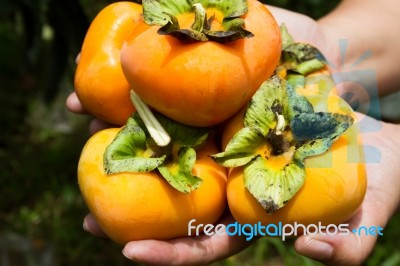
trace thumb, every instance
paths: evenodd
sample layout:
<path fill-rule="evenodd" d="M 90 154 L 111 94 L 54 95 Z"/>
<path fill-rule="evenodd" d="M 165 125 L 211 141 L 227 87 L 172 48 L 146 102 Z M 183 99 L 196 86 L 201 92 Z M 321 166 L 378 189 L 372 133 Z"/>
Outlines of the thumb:
<path fill-rule="evenodd" d="M 360 265 L 368 256 L 374 248 L 379 233 L 382 234 L 382 222 L 379 221 L 379 215 L 373 215 L 361 209 L 349 222 L 349 232 L 345 234 L 338 234 L 332 235 L 325 233 L 311 236 L 309 235 L 305 235 L 298 238 L 295 243 L 295 249 L 300 254 L 322 262 L 328 265 Z M 377 230 L 368 232 L 368 228 L 374 227 Z M 358 231 L 352 232 L 353 229 Z"/>

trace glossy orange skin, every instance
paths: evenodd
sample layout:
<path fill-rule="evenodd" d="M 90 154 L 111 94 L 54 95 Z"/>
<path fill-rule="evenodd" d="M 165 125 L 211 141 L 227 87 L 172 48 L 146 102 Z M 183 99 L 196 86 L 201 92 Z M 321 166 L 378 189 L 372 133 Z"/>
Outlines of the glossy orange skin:
<path fill-rule="evenodd" d="M 78 167 L 78 179 L 80 190 L 87 205 L 106 234 L 117 243 L 124 244 L 131 240 L 154 239 L 170 239 L 188 235 L 188 222 L 193 219 L 197 219 L 196 223 L 215 223 L 221 215 L 226 205 L 226 186 L 227 170 L 215 163 L 208 155 L 218 152 L 213 142 L 208 143 L 197 152 L 197 161 L 192 172 L 203 180 L 200 187 L 189 194 L 185 194 L 176 190 L 171 186 L 156 172 L 140 173 L 122 173 L 110 175 L 105 174 L 103 168 L 103 154 L 105 149 L 120 129 L 114 128 L 101 131 L 91 137 L 83 149 Z"/>
<path fill-rule="evenodd" d="M 83 106 L 88 112 L 106 122 L 117 125 L 123 125 L 135 109 L 132 104 L 129 97 L 130 86 L 125 77 L 122 70 L 120 60 L 121 48 L 126 37 L 129 33 L 142 19 L 141 15 L 142 11 L 141 5 L 130 2 L 118 2 L 105 7 L 94 19 L 89 28 L 83 43 L 75 75 L 75 89 L 78 97 Z"/>
<path fill-rule="evenodd" d="M 248 12 L 245 16 L 245 28 L 254 34 L 254 38 L 247 38 L 224 44 L 211 41 L 191 43 L 186 43 L 172 37 L 157 34 L 158 26 L 149 26 L 141 22 L 131 33 L 127 39 L 121 53 L 121 62 L 126 78 L 140 97 L 148 104 L 172 119 L 188 125 L 197 126 L 207 126 L 214 125 L 226 120 L 239 110 L 252 96 L 257 89 L 273 72 L 278 63 L 281 49 L 281 40 L 279 28 L 274 18 L 264 5 L 255 0 L 249 0 L 248 5 Z M 181 25 L 192 23 L 192 18 L 184 15 L 178 17 Z"/>
<path fill-rule="evenodd" d="M 342 223 L 348 220 L 359 208 L 363 200 L 366 191 L 367 183 L 365 164 L 361 163 L 363 156 L 360 137 L 357 129 L 354 125 L 336 141 L 328 152 L 317 156 L 307 158 L 305 162 L 306 172 L 306 177 L 304 185 L 286 205 L 271 215 L 267 214 L 257 201 L 244 186 L 243 175 L 243 168 L 235 168 L 230 170 L 228 178 L 227 195 L 229 207 L 234 218 L 241 223 L 255 224 L 261 221 L 264 225 L 272 223 L 294 224 L 296 222 L 306 225 L 320 222 L 324 225 Z M 313 105 L 316 110 L 349 114 L 353 112 L 344 101 L 336 95 L 335 88 L 322 94 L 312 94 L 309 90 L 317 92 L 314 88 L 310 86 L 307 97 Z M 227 125 L 223 135 L 223 145 L 225 146 L 231 138 L 243 125 L 244 111 L 240 111 Z M 308 90 L 298 90 L 299 94 Z"/>

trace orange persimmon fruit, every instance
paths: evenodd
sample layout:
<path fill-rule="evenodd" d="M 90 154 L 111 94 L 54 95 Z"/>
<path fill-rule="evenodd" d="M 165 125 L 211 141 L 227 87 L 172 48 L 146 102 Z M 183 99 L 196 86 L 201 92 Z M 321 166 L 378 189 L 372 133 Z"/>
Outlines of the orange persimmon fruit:
<path fill-rule="evenodd" d="M 324 153 L 314 156 L 305 159 L 305 180 L 303 185 L 291 199 L 282 207 L 269 214 L 245 186 L 244 175 L 244 167 L 231 168 L 228 175 L 227 192 L 228 204 L 232 214 L 237 221 L 244 224 L 256 224 L 260 222 L 265 225 L 282 223 L 287 225 L 296 223 L 306 225 L 313 224 L 318 225 L 319 221 L 323 225 L 343 223 L 353 216 L 360 207 L 365 195 L 367 183 L 365 164 L 363 160 L 362 144 L 359 130 L 356 125 L 351 127 L 333 143 L 329 150 Z M 321 71 L 307 77 L 308 83 L 305 87 L 297 89 L 297 93 L 305 96 L 316 112 L 328 112 L 346 115 L 356 118 L 353 111 L 344 100 L 338 96 L 328 71 Z M 230 120 L 224 130 L 222 143 L 225 148 L 236 132 L 244 127 L 243 120 L 245 110 L 243 110 Z M 278 169 L 289 163 L 287 158 L 283 156 L 276 156 L 275 160 L 271 159 L 270 164 Z M 271 146 L 265 145 L 257 150 L 260 155 L 271 154 Z"/>
<path fill-rule="evenodd" d="M 92 136 L 86 144 L 82 151 L 78 167 L 78 183 L 85 202 L 104 232 L 113 240 L 118 243 L 123 244 L 133 240 L 152 239 L 170 239 L 188 235 L 188 222 L 195 218 L 199 224 L 215 223 L 220 217 L 226 205 L 226 178 L 227 172 L 225 168 L 215 163 L 208 155 L 217 152 L 216 146 L 212 141 L 208 142 L 197 151 L 197 159 L 193 168 L 192 173 L 202 179 L 202 183 L 200 187 L 189 193 L 183 193 L 175 189 L 162 178 L 157 171 L 145 172 L 124 172 L 113 174 L 106 174 L 103 165 L 104 153 L 108 145 L 113 141 L 120 129 L 115 127 L 101 131 Z"/>
<path fill-rule="evenodd" d="M 247 1 L 248 12 L 240 17 L 244 22 L 244 28 L 255 36 L 221 43 L 213 39 L 205 41 L 191 41 L 183 40 L 167 35 L 159 35 L 160 27 L 146 24 L 145 21 L 139 23 L 128 36 L 121 52 L 121 62 L 124 73 L 133 90 L 149 105 L 166 116 L 181 123 L 193 126 L 211 126 L 225 121 L 246 104 L 263 81 L 270 77 L 274 71 L 279 61 L 281 49 L 281 37 L 279 27 L 273 16 L 263 4 L 255 0 Z M 204 2 L 207 18 L 213 17 L 211 30 L 220 30 L 223 26 L 224 14 L 214 6 L 206 8 L 207 1 L 199 1 Z M 193 12 L 184 12 L 175 15 L 181 28 L 189 28 L 193 22 L 194 16 Z"/>
<path fill-rule="evenodd" d="M 76 69 L 74 82 L 75 90 L 80 101 L 85 110 L 96 117 L 111 124 L 120 126 L 124 124 L 128 118 L 135 110 L 130 100 L 129 93 L 131 88 L 124 75 L 121 67 L 120 58 L 121 49 L 127 35 L 142 19 L 142 9 L 141 5 L 130 2 L 118 2 L 109 5 L 100 11 L 91 24 L 84 40 Z"/>

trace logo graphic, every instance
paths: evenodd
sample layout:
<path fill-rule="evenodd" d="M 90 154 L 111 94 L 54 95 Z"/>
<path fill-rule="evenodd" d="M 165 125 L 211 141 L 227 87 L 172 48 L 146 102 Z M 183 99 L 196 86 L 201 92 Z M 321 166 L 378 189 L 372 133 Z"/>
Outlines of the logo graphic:
<path fill-rule="evenodd" d="M 280 237 L 284 242 L 289 237 L 293 236 L 310 235 L 314 235 L 318 234 L 323 235 L 348 235 L 351 233 L 357 234 L 359 236 L 383 236 L 383 228 L 379 226 L 361 226 L 357 228 L 350 229 L 348 224 L 340 224 L 338 225 L 334 224 L 322 225 L 322 223 L 305 225 L 300 223 L 295 222 L 292 224 L 284 224 L 281 222 L 264 225 L 260 222 L 256 224 L 241 224 L 237 222 L 234 222 L 227 225 L 221 224 L 214 225 L 212 224 L 199 224 L 195 225 L 197 219 L 192 219 L 188 224 L 188 236 L 199 236 L 202 234 L 209 236 L 215 235 L 222 235 L 226 234 L 229 236 L 246 236 L 246 241 L 250 241 L 256 237 L 262 237 L 266 236 L 271 237 Z"/>
<path fill-rule="evenodd" d="M 330 62 L 327 62 L 333 71 L 332 76 L 335 82 L 339 86 L 346 86 L 348 88 L 346 93 L 339 95 L 347 101 L 354 110 L 364 113 L 369 117 L 365 117 L 358 122 L 357 125 L 361 133 L 367 133 L 379 131 L 382 127 L 381 122 L 373 120 L 371 117 L 380 120 L 381 116 L 379 100 L 378 87 L 376 75 L 376 71 L 372 69 L 355 69 L 373 54 L 369 50 L 364 53 L 353 63 L 349 65 L 345 64 L 347 52 L 347 48 L 349 44 L 347 40 L 341 39 L 339 42 L 341 61 L 339 66 L 335 65 Z M 365 156 L 364 161 L 367 163 L 379 163 L 381 160 L 381 155 L 380 151 L 377 147 L 369 145 L 363 145 Z M 356 156 L 349 156 L 349 158 L 356 158 Z"/>

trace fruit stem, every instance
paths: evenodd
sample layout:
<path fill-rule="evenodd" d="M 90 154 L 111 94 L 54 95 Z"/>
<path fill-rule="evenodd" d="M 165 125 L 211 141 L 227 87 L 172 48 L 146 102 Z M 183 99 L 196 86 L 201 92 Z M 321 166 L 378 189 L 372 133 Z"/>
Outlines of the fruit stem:
<path fill-rule="evenodd" d="M 206 11 L 202 5 L 201 3 L 196 3 L 192 5 L 195 11 L 195 20 L 193 24 L 192 25 L 192 29 L 196 31 L 201 32 L 203 31 L 204 25 L 206 18 Z"/>
<path fill-rule="evenodd" d="M 143 121 L 150 135 L 153 139 L 157 145 L 162 147 L 166 146 L 170 143 L 171 139 L 169 135 L 163 127 L 155 117 L 150 109 L 140 98 L 132 89 L 130 95 L 131 100 L 135 107 L 139 115 Z"/>
<path fill-rule="evenodd" d="M 245 29 L 245 21 L 243 17 L 248 11 L 248 5 L 247 0 L 195 0 L 178 0 L 174 1 L 160 0 L 142 0 L 144 22 L 149 25 L 162 26 L 156 31 L 162 35 L 168 35 L 178 39 L 189 43 L 211 41 L 222 43 L 226 43 L 245 38 L 250 38 L 254 36 L 251 32 Z M 214 10 L 219 12 L 220 18 L 221 30 L 211 30 L 211 25 L 215 15 L 207 19 L 207 10 Z M 179 24 L 179 17 L 183 14 L 194 14 L 194 21 L 190 28 L 186 28 L 186 22 L 183 29 Z"/>

